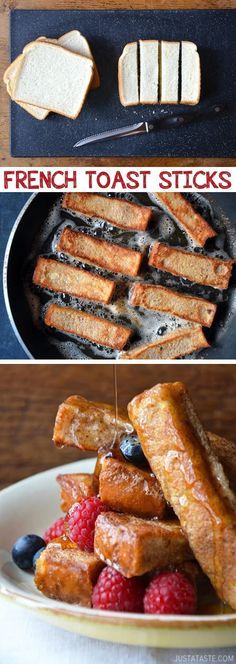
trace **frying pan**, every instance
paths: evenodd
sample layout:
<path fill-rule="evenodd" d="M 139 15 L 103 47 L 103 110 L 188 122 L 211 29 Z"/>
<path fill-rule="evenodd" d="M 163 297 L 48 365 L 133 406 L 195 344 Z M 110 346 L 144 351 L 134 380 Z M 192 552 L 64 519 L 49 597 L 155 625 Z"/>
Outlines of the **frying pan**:
<path fill-rule="evenodd" d="M 24 266 L 34 247 L 36 237 L 41 231 L 50 211 L 58 200 L 58 194 L 46 193 L 41 193 L 32 195 L 22 209 L 13 226 L 7 245 L 4 259 L 3 274 L 3 286 L 5 302 L 9 318 L 15 334 L 28 357 L 36 359 L 70 359 L 62 352 L 63 345 L 52 343 L 55 331 L 46 333 L 42 327 L 35 325 L 29 303 L 25 293 L 24 272 Z M 236 359 L 236 305 L 235 274 L 234 270 L 228 291 L 219 302 L 215 321 L 212 330 L 207 331 L 207 336 L 212 346 L 190 357 L 194 359 L 215 360 Z M 218 193 L 204 196 L 218 212 L 218 218 L 222 219 L 224 248 L 232 258 L 236 258 L 236 194 Z M 145 204 L 149 200 L 146 196 Z"/>

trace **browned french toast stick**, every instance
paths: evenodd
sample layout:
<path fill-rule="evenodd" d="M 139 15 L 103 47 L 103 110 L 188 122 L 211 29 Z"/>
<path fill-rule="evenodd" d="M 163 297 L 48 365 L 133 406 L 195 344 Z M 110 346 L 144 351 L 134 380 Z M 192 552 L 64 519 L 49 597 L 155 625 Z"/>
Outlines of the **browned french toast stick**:
<path fill-rule="evenodd" d="M 142 206 L 124 199 L 114 198 L 108 197 L 100 194 L 92 193 L 66 193 L 63 199 L 62 207 L 82 214 L 89 217 L 93 217 L 105 220 L 114 226 L 128 230 L 133 230 L 142 231 L 146 229 L 151 218 L 153 210 L 149 207 Z"/>
<path fill-rule="evenodd" d="M 112 445 L 116 437 L 128 432 L 132 432 L 133 428 L 128 418 L 127 411 L 119 409 L 116 421 L 116 415 L 114 407 L 107 404 L 91 402 L 84 398 L 79 396 L 71 396 L 60 405 L 57 413 L 54 427 L 53 438 L 54 443 L 60 447 L 65 445 L 79 448 L 85 450 L 98 451 L 101 446 Z"/>
<path fill-rule="evenodd" d="M 170 314 L 199 324 L 207 327 L 211 326 L 215 315 L 217 306 L 210 302 L 201 298 L 182 294 L 162 286 L 152 285 L 138 282 L 133 285 L 130 292 L 130 302 L 131 306 L 137 306 L 156 311 L 166 312 Z"/>
<path fill-rule="evenodd" d="M 115 281 L 107 279 L 103 277 L 95 275 L 91 272 L 71 266 L 53 259 L 39 257 L 37 263 L 33 276 L 33 283 L 41 287 L 57 292 L 66 293 L 84 299 L 100 302 L 107 304 L 111 301 L 116 285 Z"/>
<path fill-rule="evenodd" d="M 40 556 L 37 561 L 35 577 L 35 583 L 37 587 L 42 593 L 48 597 L 70 603 L 75 603 L 84 606 L 91 607 L 91 599 L 93 588 L 97 580 L 99 574 L 104 565 L 98 557 L 93 553 L 88 553 L 80 550 L 77 545 L 64 536 L 50 542 Z"/>
<path fill-rule="evenodd" d="M 200 254 L 197 254 L 180 249 L 181 248 L 172 247 L 163 243 L 155 242 L 152 248 L 149 259 L 149 265 L 172 274 L 186 278 L 190 281 L 220 289 L 227 289 L 231 275 L 234 262 L 233 260 L 223 260 Z"/>
<path fill-rule="evenodd" d="M 142 519 L 130 515 L 108 512 L 99 515 L 96 521 L 94 547 L 95 552 L 107 565 L 111 565 L 128 578 L 142 575 L 156 568 L 161 568 L 172 564 L 177 565 L 194 557 L 190 549 L 186 538 L 179 524 L 174 521 L 158 521 Z"/>
<path fill-rule="evenodd" d="M 130 418 L 137 431 L 142 447 L 153 471 L 160 482 L 165 498 L 172 506 L 188 539 L 191 548 L 196 558 L 222 600 L 228 603 L 232 608 L 236 609 L 236 529 L 235 496 L 230 489 L 228 481 L 222 467 L 214 453 L 207 436 L 199 420 L 184 384 L 180 383 L 160 384 L 134 398 L 128 408 Z"/>
<path fill-rule="evenodd" d="M 139 271 L 142 259 L 142 254 L 138 251 L 130 249 L 126 247 L 103 240 L 95 238 L 83 232 L 75 231 L 68 227 L 63 230 L 57 245 L 57 250 L 66 254 L 72 256 L 85 263 L 92 264 L 112 272 L 133 276 L 137 276 Z"/>
<path fill-rule="evenodd" d="M 107 347 L 115 349 L 122 350 L 129 340 L 132 330 L 122 325 L 115 324 L 103 318 L 69 307 L 64 307 L 54 304 L 50 304 L 46 311 L 44 322 L 47 326 L 56 328 L 66 333 L 69 333 L 87 339 L 92 342 Z"/>
<path fill-rule="evenodd" d="M 203 333 L 201 326 L 195 325 L 190 327 L 179 329 L 167 334 L 151 343 L 135 347 L 128 351 L 124 351 L 121 353 L 121 357 L 128 360 L 137 359 L 173 359 L 187 355 L 202 348 L 210 346 L 209 345 Z"/>
<path fill-rule="evenodd" d="M 169 193 L 157 192 L 155 194 L 164 208 L 180 225 L 192 239 L 196 245 L 203 247 L 208 239 L 214 237 L 216 233 L 201 215 L 195 211 L 190 202 L 186 200 L 182 194 L 178 193 Z"/>
<path fill-rule="evenodd" d="M 98 491 L 98 483 L 95 478 L 93 474 L 84 473 L 72 474 L 61 474 L 56 477 L 57 481 L 60 487 L 61 501 L 61 510 L 66 513 L 75 502 L 81 502 L 85 498 L 97 495 Z"/>
<path fill-rule="evenodd" d="M 140 517 L 148 518 L 157 517 L 162 518 L 166 509 L 166 503 L 159 484 L 155 477 L 152 473 L 138 468 L 131 463 L 127 463 L 111 457 L 103 459 L 102 468 L 99 477 L 99 493 L 101 500 L 113 510 L 126 513 Z"/>

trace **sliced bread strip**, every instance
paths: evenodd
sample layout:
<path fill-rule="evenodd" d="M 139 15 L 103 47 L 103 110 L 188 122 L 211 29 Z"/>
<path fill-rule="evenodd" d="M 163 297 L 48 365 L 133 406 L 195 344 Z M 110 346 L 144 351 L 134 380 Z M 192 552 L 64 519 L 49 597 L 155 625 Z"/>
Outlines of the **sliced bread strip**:
<path fill-rule="evenodd" d="M 129 360 L 136 359 L 149 359 L 153 360 L 168 359 L 174 359 L 188 355 L 209 345 L 203 333 L 201 326 L 195 325 L 190 327 L 179 329 L 173 332 L 167 334 L 161 338 L 151 343 L 145 345 L 141 345 L 134 348 L 121 354 L 121 358 Z"/>
<path fill-rule="evenodd" d="M 224 260 L 183 250 L 179 248 L 170 246 L 163 243 L 155 242 L 152 248 L 149 259 L 149 265 L 156 268 L 167 272 L 171 274 L 186 278 L 190 281 L 219 289 L 227 289 L 235 260 Z"/>
<path fill-rule="evenodd" d="M 106 319 L 86 312 L 69 307 L 64 307 L 54 304 L 50 304 L 47 310 L 44 318 L 44 322 L 47 326 L 56 328 L 66 333 L 72 334 L 87 339 L 92 342 L 110 348 L 121 350 L 128 342 L 132 333 L 131 329 L 125 326 L 113 323 Z"/>
<path fill-rule="evenodd" d="M 39 106 L 66 116 L 73 119 L 77 117 L 81 110 L 92 80 L 94 67 L 93 63 L 89 58 L 85 58 L 56 44 L 40 41 L 36 41 L 25 54 L 20 66 L 19 74 L 13 88 L 13 96 L 14 100 Z"/>
<path fill-rule="evenodd" d="M 178 103 L 178 95 L 179 73 L 179 66 L 180 44 L 179 42 L 173 42 L 161 41 L 161 52 L 160 63 L 161 67 L 160 78 L 160 84 L 161 88 L 160 93 L 160 103 L 166 103 L 171 104 Z"/>
<path fill-rule="evenodd" d="M 104 240 L 99 239 L 85 233 L 74 230 L 66 227 L 61 234 L 57 247 L 57 251 L 76 258 L 85 263 L 95 265 L 110 272 L 124 274 L 130 276 L 137 276 L 141 265 L 142 258 L 142 254 L 135 250 Z"/>
<path fill-rule="evenodd" d="M 159 42 L 156 40 L 139 40 L 140 66 L 140 104 L 158 104 L 158 97 L 159 89 L 158 91 L 159 65 L 158 59 L 159 57 Z"/>
<path fill-rule="evenodd" d="M 39 257 L 33 275 L 33 283 L 38 286 L 52 291 L 72 295 L 78 298 L 100 302 L 107 304 L 111 301 L 116 285 L 114 281 L 94 274 L 86 270 L 75 267 L 53 259 Z"/>
<path fill-rule="evenodd" d="M 185 295 L 168 288 L 162 286 L 158 286 L 145 283 L 137 282 L 132 286 L 130 293 L 130 306 L 138 306 L 147 309 L 157 311 L 166 312 L 170 314 L 199 324 L 207 327 L 211 326 L 215 315 L 217 305 L 202 298 Z"/>
<path fill-rule="evenodd" d="M 193 207 L 190 202 L 185 199 L 183 195 L 179 193 L 167 193 L 157 192 L 156 195 L 162 206 L 167 213 L 170 214 L 192 239 L 197 246 L 203 247 L 209 238 L 215 237 L 216 233 L 206 221 Z"/>
<path fill-rule="evenodd" d="M 120 101 L 123 106 L 139 105 L 139 96 L 138 73 L 138 42 L 133 42 L 125 45 L 122 54 L 119 59 L 118 66 L 118 85 Z"/>
<path fill-rule="evenodd" d="M 128 230 L 145 231 L 152 216 L 152 209 L 149 207 L 142 206 L 124 199 L 114 198 L 94 193 L 67 193 L 63 198 L 62 207 L 82 214 L 88 217 L 93 217 L 101 219 L 111 224 L 116 227 Z"/>
<path fill-rule="evenodd" d="M 193 42 L 183 41 L 181 45 L 181 104 L 191 104 L 193 105 L 198 104 L 200 98 L 201 84 L 200 58 L 197 51 L 197 47 Z"/>

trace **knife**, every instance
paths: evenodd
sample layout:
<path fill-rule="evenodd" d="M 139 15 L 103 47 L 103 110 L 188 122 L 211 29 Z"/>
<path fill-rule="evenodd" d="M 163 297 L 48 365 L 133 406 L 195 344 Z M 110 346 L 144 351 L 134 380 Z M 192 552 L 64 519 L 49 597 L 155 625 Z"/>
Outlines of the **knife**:
<path fill-rule="evenodd" d="M 73 147 L 77 148 L 87 144 L 112 139 L 121 138 L 138 134 L 148 133 L 156 130 L 158 131 L 164 128 L 172 128 L 188 124 L 192 122 L 196 122 L 214 117 L 225 110 L 227 106 L 219 104 L 191 112 L 187 112 L 183 114 L 171 115 L 149 121 L 144 121 L 120 128 L 114 129 L 89 136 L 78 141 Z"/>

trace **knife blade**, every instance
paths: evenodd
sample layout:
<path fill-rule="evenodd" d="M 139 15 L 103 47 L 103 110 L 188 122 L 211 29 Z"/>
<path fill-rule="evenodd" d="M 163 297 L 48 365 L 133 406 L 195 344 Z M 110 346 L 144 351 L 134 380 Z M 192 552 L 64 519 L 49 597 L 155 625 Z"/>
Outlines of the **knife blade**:
<path fill-rule="evenodd" d="M 196 122 L 211 118 L 226 110 L 226 106 L 222 104 L 218 104 L 213 106 L 212 106 L 190 112 L 189 111 L 182 114 L 173 114 L 155 119 L 150 121 L 144 121 L 134 124 L 102 132 L 82 139 L 75 143 L 74 148 L 77 148 L 90 143 L 126 137 L 146 133 L 157 130 L 158 131 L 168 127 L 172 128 L 185 125 L 192 122 Z"/>

